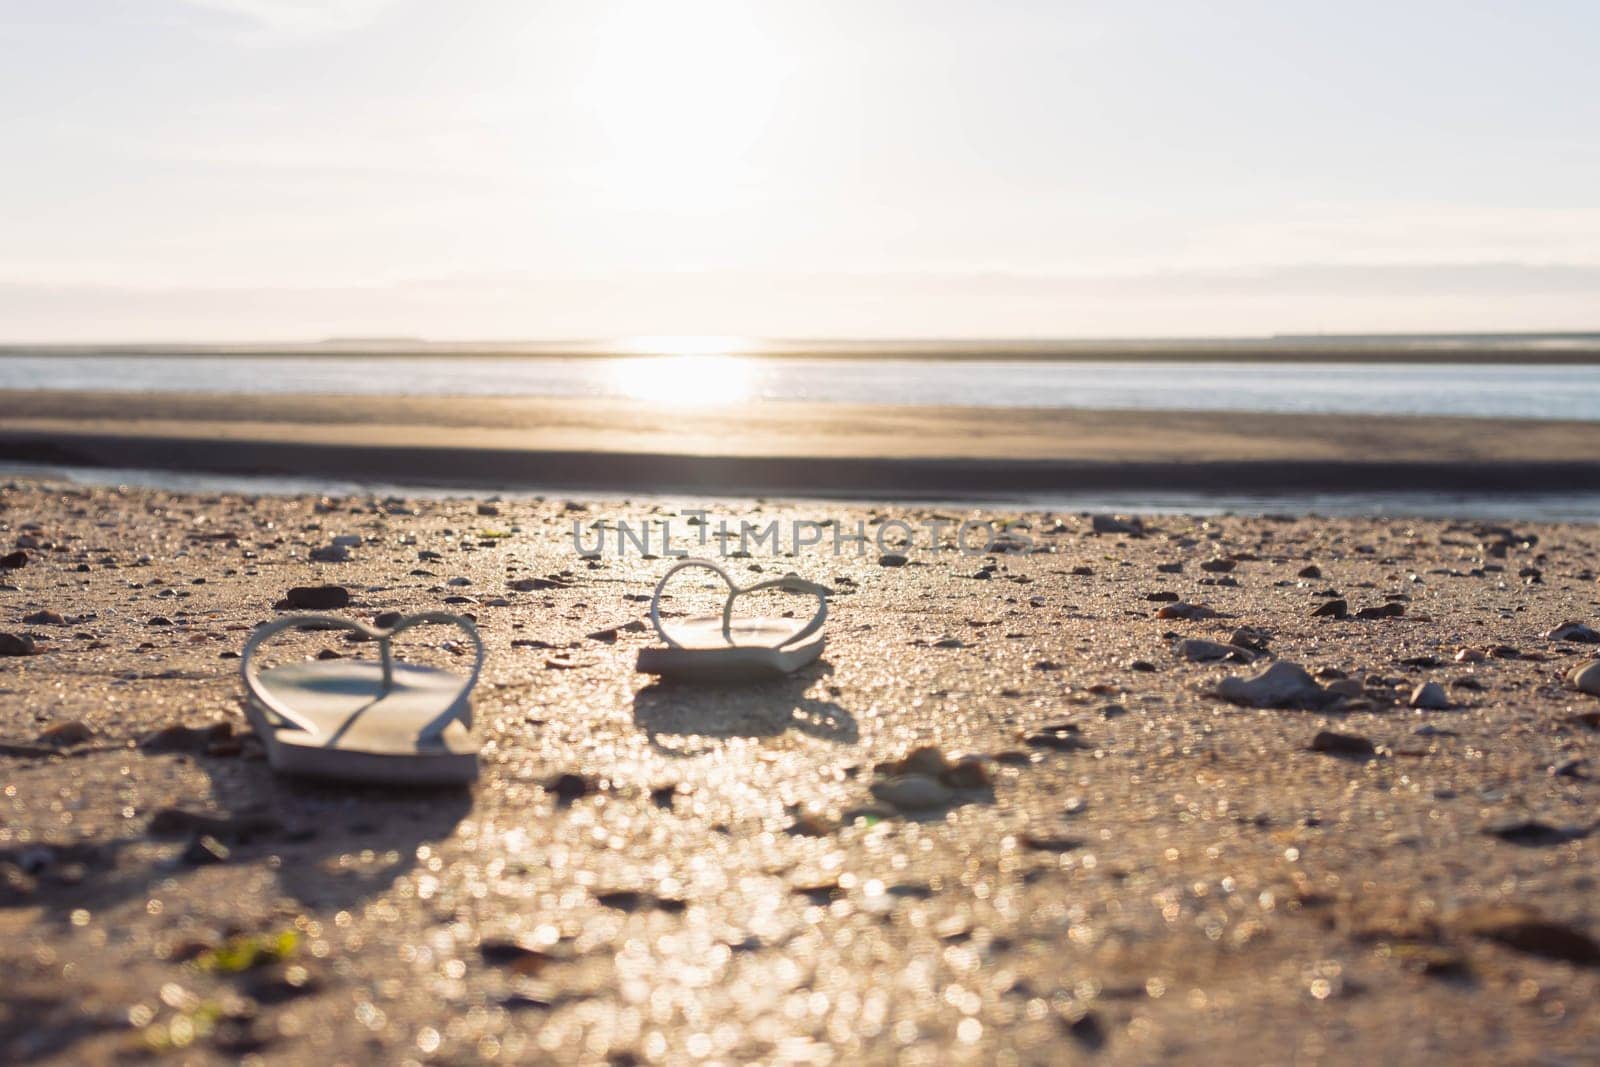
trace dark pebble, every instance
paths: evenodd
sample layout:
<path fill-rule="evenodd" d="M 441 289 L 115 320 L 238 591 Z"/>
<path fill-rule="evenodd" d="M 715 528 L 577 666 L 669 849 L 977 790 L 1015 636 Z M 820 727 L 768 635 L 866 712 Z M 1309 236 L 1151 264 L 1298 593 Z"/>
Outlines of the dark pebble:
<path fill-rule="evenodd" d="M 335 585 L 292 587 L 286 595 L 285 599 L 291 607 L 303 610 L 327 610 L 344 608 L 349 605 L 351 599 L 349 591 L 344 587 Z"/>

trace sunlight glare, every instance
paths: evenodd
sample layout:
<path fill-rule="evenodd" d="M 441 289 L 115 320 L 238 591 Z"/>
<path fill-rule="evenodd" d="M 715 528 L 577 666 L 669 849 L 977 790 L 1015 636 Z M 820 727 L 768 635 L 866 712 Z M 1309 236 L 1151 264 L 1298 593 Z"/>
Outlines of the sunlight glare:
<path fill-rule="evenodd" d="M 671 355 L 663 354 L 623 358 L 613 361 L 611 377 L 613 387 L 619 395 L 632 399 L 677 407 L 732 404 L 752 398 L 755 368 L 751 360 L 727 354 L 699 354 Z"/>

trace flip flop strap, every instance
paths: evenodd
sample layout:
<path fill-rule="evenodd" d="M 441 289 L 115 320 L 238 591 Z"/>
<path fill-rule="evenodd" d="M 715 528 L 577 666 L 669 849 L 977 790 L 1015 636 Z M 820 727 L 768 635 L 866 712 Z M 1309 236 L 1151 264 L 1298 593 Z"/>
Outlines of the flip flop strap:
<path fill-rule="evenodd" d="M 671 637 L 662 624 L 660 616 L 660 601 L 667 583 L 676 572 L 689 568 L 709 569 L 719 575 L 730 589 L 722 610 L 722 632 L 732 645 L 731 627 L 733 606 L 737 598 L 743 595 L 768 589 L 780 589 L 786 592 L 815 595 L 819 606 L 809 622 L 794 634 L 772 647 L 780 649 L 801 641 L 820 631 L 827 619 L 829 588 L 801 578 L 793 573 L 744 587 L 738 586 L 724 568 L 711 560 L 692 558 L 680 561 L 668 569 L 657 584 L 651 601 L 650 619 L 659 637 L 671 648 L 682 649 L 682 645 Z"/>
<path fill-rule="evenodd" d="M 300 628 L 338 629 L 357 633 L 379 643 L 382 671 L 382 694 L 390 692 L 394 683 L 392 640 L 395 636 L 414 626 L 434 623 L 453 625 L 465 632 L 474 644 L 475 656 L 472 670 L 457 696 L 443 714 L 426 725 L 418 736 L 421 741 L 436 740 L 450 722 L 459 719 L 468 730 L 472 725 L 471 703 L 463 698 L 475 687 L 485 660 L 485 649 L 481 636 L 471 621 L 461 616 L 444 612 L 426 612 L 404 617 L 388 629 L 370 627 L 356 620 L 337 616 L 315 614 L 286 616 L 257 627 L 248 640 L 241 655 L 240 668 L 243 684 L 250 695 L 289 725 L 312 733 L 314 726 L 272 695 L 261 683 L 252 666 L 259 650 L 269 639 L 286 630 Z"/>

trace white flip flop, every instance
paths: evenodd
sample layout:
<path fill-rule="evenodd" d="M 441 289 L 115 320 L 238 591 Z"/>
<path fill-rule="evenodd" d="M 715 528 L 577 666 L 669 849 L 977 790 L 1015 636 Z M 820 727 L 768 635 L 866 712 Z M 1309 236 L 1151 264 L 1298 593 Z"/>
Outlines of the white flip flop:
<path fill-rule="evenodd" d="M 387 630 L 371 628 L 355 620 L 325 615 L 290 615 L 255 629 L 241 655 L 241 673 L 246 693 L 245 711 L 266 749 L 269 765 L 281 773 L 346 780 L 400 784 L 434 785 L 467 783 L 477 777 L 478 740 L 472 733 L 471 695 L 485 659 L 484 643 L 470 620 L 449 613 L 431 612 L 404 617 Z M 332 660 L 291 663 L 258 671 L 253 669 L 256 654 L 267 640 L 290 628 L 340 629 L 356 632 L 378 643 L 382 660 Z M 393 662 L 392 640 L 403 631 L 422 624 L 448 624 L 460 628 L 472 639 L 476 652 L 471 674 L 466 677 L 438 668 Z"/>
<path fill-rule="evenodd" d="M 706 559 L 686 559 L 669 568 L 657 585 L 650 606 L 650 619 L 665 647 L 641 649 L 636 670 L 678 680 L 717 683 L 751 681 L 786 676 L 818 659 L 826 639 L 820 632 L 827 619 L 829 589 L 793 574 L 743 587 L 737 586 L 725 569 Z M 730 587 L 721 615 L 696 616 L 664 624 L 660 616 L 661 595 L 672 576 L 685 568 L 711 569 Z M 808 622 L 769 616 L 732 618 L 733 606 L 738 596 L 769 589 L 815 596 L 819 606 Z"/>

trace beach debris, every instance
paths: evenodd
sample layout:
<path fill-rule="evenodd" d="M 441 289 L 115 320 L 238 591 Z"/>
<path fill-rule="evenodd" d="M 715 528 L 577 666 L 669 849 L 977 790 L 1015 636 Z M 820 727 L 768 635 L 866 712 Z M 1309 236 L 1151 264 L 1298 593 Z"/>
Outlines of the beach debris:
<path fill-rule="evenodd" d="M 1433 710 L 1448 710 L 1453 706 L 1447 693 L 1437 682 L 1426 682 L 1415 687 L 1409 698 L 1409 706 L 1416 709 Z"/>
<path fill-rule="evenodd" d="M 0 569 L 9 570 L 21 569 L 28 563 L 29 557 L 25 551 L 18 549 L 0 557 Z"/>
<path fill-rule="evenodd" d="M 68 720 L 52 724 L 40 733 L 36 739 L 37 743 L 59 748 L 71 747 L 86 742 L 94 736 L 93 730 L 80 720 Z"/>
<path fill-rule="evenodd" d="M 1191 621 L 1202 621 L 1217 617 L 1218 613 L 1206 603 L 1193 604 L 1180 601 L 1175 603 L 1166 604 L 1156 612 L 1156 618 L 1161 619 L 1173 619 Z"/>
<path fill-rule="evenodd" d="M 1125 534 L 1139 537 L 1144 535 L 1145 529 L 1141 520 L 1135 517 L 1126 519 L 1107 514 L 1096 514 L 1091 517 L 1091 528 L 1096 535 L 1113 534 Z"/>
<path fill-rule="evenodd" d="M 1356 618 L 1364 620 L 1373 620 L 1405 616 L 1406 609 L 1404 603 L 1397 601 L 1390 601 L 1380 605 L 1361 608 L 1356 614 Z"/>
<path fill-rule="evenodd" d="M 30 636 L 10 633 L 0 633 L 0 656 L 17 657 L 33 655 L 36 650 L 35 644 Z"/>
<path fill-rule="evenodd" d="M 1567 678 L 1572 687 L 1578 691 L 1591 695 L 1600 696 L 1600 660 L 1589 660 L 1575 666 L 1568 674 Z"/>
<path fill-rule="evenodd" d="M 179 856 L 181 862 L 190 866 L 202 866 L 227 862 L 231 855 L 230 850 L 216 838 L 210 835 L 200 834 L 192 838 Z"/>
<path fill-rule="evenodd" d="M 1546 640 L 1593 644 L 1600 644 L 1600 633 L 1586 625 L 1575 621 L 1568 621 L 1546 632 L 1542 635 Z"/>
<path fill-rule="evenodd" d="M 1456 651 L 1453 657 L 1454 662 L 1465 664 L 1476 664 L 1485 662 L 1488 657 L 1485 653 L 1478 649 L 1466 647 L 1462 647 Z"/>
<path fill-rule="evenodd" d="M 1589 967 L 1600 967 L 1600 942 L 1574 925 L 1548 918 L 1536 909 L 1520 904 L 1475 905 L 1456 914 L 1452 925 L 1468 934 L 1493 941 L 1523 953 Z"/>
<path fill-rule="evenodd" d="M 1248 707 L 1292 709 L 1320 709 L 1340 699 L 1339 694 L 1330 692 L 1317 683 L 1303 667 L 1295 663 L 1280 661 L 1269 666 L 1259 674 L 1251 678 L 1229 677 L 1222 680 L 1215 691 L 1216 696 L 1231 703 Z"/>
<path fill-rule="evenodd" d="M 324 585 L 320 586 L 302 586 L 290 588 L 284 599 L 288 606 L 295 609 L 316 611 L 340 609 L 348 606 L 351 599 L 349 590 L 340 585 Z"/>
<path fill-rule="evenodd" d="M 902 811 L 926 811 L 947 806 L 955 797 L 955 791 L 935 778 L 919 773 L 910 773 L 897 776 L 872 784 L 871 791 L 874 797 Z"/>
<path fill-rule="evenodd" d="M 1190 662 L 1216 662 L 1230 659 L 1240 662 L 1252 662 L 1256 657 L 1256 653 L 1249 649 L 1198 638 L 1186 638 L 1178 640 L 1174 647 L 1175 653 L 1180 659 Z"/>
<path fill-rule="evenodd" d="M 1376 755 L 1376 748 L 1371 740 L 1363 736 L 1326 730 L 1322 730 L 1315 735 L 1308 746 L 1309 751 L 1333 755 L 1363 757 L 1371 757 Z"/>
<path fill-rule="evenodd" d="M 1320 605 L 1311 612 L 1311 618 L 1324 618 L 1345 619 L 1349 617 L 1349 609 L 1348 602 L 1343 599 L 1331 599 Z"/>

